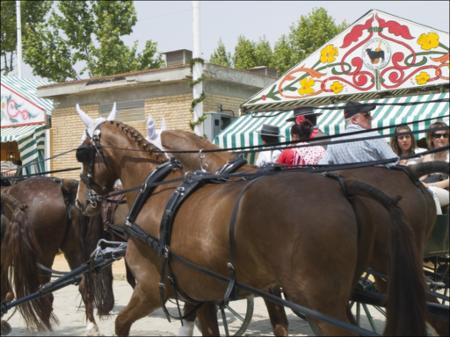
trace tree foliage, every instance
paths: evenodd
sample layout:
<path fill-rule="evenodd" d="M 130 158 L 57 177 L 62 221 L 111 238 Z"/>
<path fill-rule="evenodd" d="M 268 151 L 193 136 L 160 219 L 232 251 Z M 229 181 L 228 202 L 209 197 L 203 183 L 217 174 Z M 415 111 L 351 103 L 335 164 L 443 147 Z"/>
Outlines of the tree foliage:
<path fill-rule="evenodd" d="M 238 37 L 238 41 L 234 51 L 233 61 L 235 69 L 249 69 L 258 65 L 257 63 L 255 51 L 255 43 L 241 35 Z"/>
<path fill-rule="evenodd" d="M 1 55 L 1 73 L 6 75 L 14 69 L 14 65 L 16 53 L 17 38 L 16 21 L 16 1 L 1 1 Z M 44 22 L 45 16 L 51 7 L 52 1 L 35 1 L 24 0 L 20 1 L 21 11 L 22 38 L 34 39 L 38 38 L 27 28 L 35 25 Z M 31 36 L 27 36 L 27 34 L 31 34 Z"/>
<path fill-rule="evenodd" d="M 283 73 L 304 59 L 346 28 L 347 23 L 336 24 L 333 19 L 324 8 L 318 8 L 312 10 L 307 16 L 300 16 L 299 21 L 291 25 L 290 30 L 287 35 L 283 34 L 275 44 L 273 50 L 267 40 L 263 38 L 256 43 L 243 36 L 239 36 L 237 44 L 234 51 L 233 59 L 235 68 L 240 69 L 248 69 L 257 66 L 265 66 L 275 68 L 279 73 Z"/>
<path fill-rule="evenodd" d="M 292 66 L 304 59 L 331 39 L 335 37 L 339 33 L 345 29 L 346 23 L 344 22 L 339 25 L 336 25 L 333 18 L 328 15 L 327 11 L 323 8 L 319 8 L 317 9 L 313 9 L 311 13 L 306 16 L 301 16 L 297 23 L 291 26 L 289 35 L 288 36 L 288 42 L 292 52 L 292 57 L 291 62 Z"/>
<path fill-rule="evenodd" d="M 135 9 L 132 1 L 88 0 L 90 1 L 66 1 L 56 2 L 45 21 L 25 26 L 24 43 L 24 61 L 32 67 L 33 74 L 56 81 L 64 81 L 70 79 L 77 79 L 86 74 L 90 77 L 107 75 L 158 67 L 162 64 L 161 58 L 157 53 L 157 44 L 151 40 L 147 41 L 142 52 L 137 53 L 137 41 L 130 47 L 125 44 L 121 37 L 131 34 L 137 19 Z"/>
<path fill-rule="evenodd" d="M 210 58 L 209 62 L 213 64 L 219 65 L 227 67 L 230 67 L 232 62 L 231 61 L 231 57 L 230 53 L 227 53 L 225 46 L 222 41 L 223 40 L 219 40 L 218 46 L 213 52 Z"/>

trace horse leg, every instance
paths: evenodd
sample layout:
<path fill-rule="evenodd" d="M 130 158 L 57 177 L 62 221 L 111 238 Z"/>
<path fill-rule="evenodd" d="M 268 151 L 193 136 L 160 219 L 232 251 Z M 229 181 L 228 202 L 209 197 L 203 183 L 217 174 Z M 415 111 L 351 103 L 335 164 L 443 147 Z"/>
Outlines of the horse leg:
<path fill-rule="evenodd" d="M 195 322 L 197 310 L 196 306 L 192 303 L 186 302 L 183 308 L 184 323 L 180 328 L 178 332 L 178 336 L 193 336 L 193 333 Z"/>
<path fill-rule="evenodd" d="M 130 331 L 131 325 L 137 320 L 147 315 L 160 306 L 158 283 L 149 281 L 146 286 L 142 281 L 137 283 L 130 300 L 126 307 L 119 313 L 115 321 L 115 332 L 117 336 L 128 336 Z"/>
<path fill-rule="evenodd" d="M 135 288 L 136 284 L 136 282 L 134 276 L 131 271 L 126 261 L 125 260 L 126 277 L 127 281 L 132 288 Z"/>
<path fill-rule="evenodd" d="M 283 306 L 275 304 L 267 299 L 264 299 L 268 312 L 271 322 L 273 332 L 275 336 L 288 336 L 288 322 L 287 318 L 286 313 Z M 277 296 L 281 298 L 281 291 L 280 287 L 269 288 L 269 293 Z"/>
<path fill-rule="evenodd" d="M 319 287 L 325 293 L 317 294 L 317 280 L 313 286 L 309 287 L 310 291 L 307 290 L 303 295 L 296 291 L 286 290 L 286 295 L 289 300 L 294 302 L 303 304 L 308 307 L 326 315 L 347 323 L 350 323 L 347 316 L 347 311 L 346 307 L 350 296 L 339 295 L 328 292 L 326 287 Z M 344 336 L 357 335 L 347 330 L 314 318 L 306 317 L 313 331 L 316 335 L 337 336 Z M 333 289 L 332 285 L 328 284 L 328 289 Z"/>
<path fill-rule="evenodd" d="M 217 311 L 216 306 L 214 302 L 204 302 L 197 310 L 197 318 L 199 322 L 201 332 L 203 336 L 220 336 L 220 334 L 217 319 Z"/>
<path fill-rule="evenodd" d="M 79 291 L 82 297 L 83 302 L 85 307 L 85 312 L 87 324 L 86 325 L 86 336 L 99 336 L 100 332 L 95 320 L 94 313 L 94 297 L 92 291 L 92 275 L 84 274 L 81 279 L 79 286 Z M 69 265 L 71 270 L 76 268 L 81 265 L 81 258 L 80 253 L 73 250 L 66 249 L 64 252 L 65 257 Z M 91 278 L 90 280 L 87 280 L 87 276 Z M 91 282 L 88 286 L 87 282 Z"/>

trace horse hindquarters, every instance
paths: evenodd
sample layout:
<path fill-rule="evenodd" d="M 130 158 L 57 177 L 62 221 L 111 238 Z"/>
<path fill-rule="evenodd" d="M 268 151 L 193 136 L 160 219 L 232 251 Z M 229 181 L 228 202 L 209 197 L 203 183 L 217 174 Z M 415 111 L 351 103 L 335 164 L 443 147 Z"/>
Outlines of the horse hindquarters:
<path fill-rule="evenodd" d="M 338 184 L 330 179 L 319 176 L 297 175 L 291 177 L 286 176 L 268 177 L 250 189 L 242 200 L 239 215 L 239 222 L 236 229 L 237 280 L 264 289 L 273 284 L 281 285 L 286 296 L 290 300 L 348 323 L 346 308 L 352 289 L 357 257 L 357 225 L 354 213 L 350 204 L 343 196 Z M 308 317 L 309 321 L 315 324 L 323 335 L 349 335 L 349 331 L 324 322 Z M 309 198 L 301 198 L 302 195 L 312 196 Z"/>

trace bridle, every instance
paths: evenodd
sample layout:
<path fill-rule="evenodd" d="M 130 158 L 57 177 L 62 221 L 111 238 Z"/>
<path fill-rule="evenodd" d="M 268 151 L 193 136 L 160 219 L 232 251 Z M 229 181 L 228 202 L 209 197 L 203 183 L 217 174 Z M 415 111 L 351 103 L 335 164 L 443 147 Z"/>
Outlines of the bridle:
<path fill-rule="evenodd" d="M 107 188 L 96 183 L 93 178 L 96 159 L 98 156 L 109 170 L 109 167 L 101 146 L 100 141 L 101 131 L 99 127 L 104 123 L 101 123 L 94 129 L 92 137 L 91 137 L 86 129 L 86 136 L 90 143 L 84 143 L 77 148 L 76 153 L 76 157 L 78 161 L 88 166 L 86 174 L 81 173 L 80 176 L 81 181 L 88 187 L 88 193 L 87 202 L 91 204 L 94 208 L 97 206 L 97 202 L 102 198 L 98 197 L 109 192 Z"/>

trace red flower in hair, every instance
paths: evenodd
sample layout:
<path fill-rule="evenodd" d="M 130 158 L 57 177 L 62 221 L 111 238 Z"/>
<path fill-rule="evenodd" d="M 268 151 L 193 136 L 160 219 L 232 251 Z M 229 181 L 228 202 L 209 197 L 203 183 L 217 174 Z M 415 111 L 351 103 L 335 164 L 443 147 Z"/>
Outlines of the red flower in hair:
<path fill-rule="evenodd" d="M 305 119 L 304 115 L 299 115 L 297 116 L 296 116 L 295 120 L 295 124 L 299 125 L 303 123 L 305 120 Z"/>

